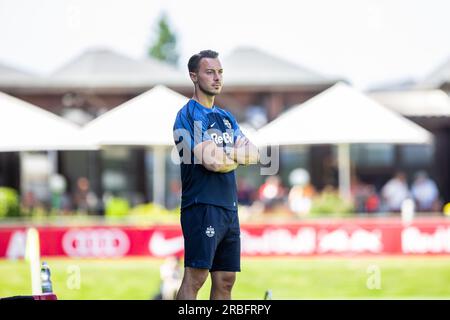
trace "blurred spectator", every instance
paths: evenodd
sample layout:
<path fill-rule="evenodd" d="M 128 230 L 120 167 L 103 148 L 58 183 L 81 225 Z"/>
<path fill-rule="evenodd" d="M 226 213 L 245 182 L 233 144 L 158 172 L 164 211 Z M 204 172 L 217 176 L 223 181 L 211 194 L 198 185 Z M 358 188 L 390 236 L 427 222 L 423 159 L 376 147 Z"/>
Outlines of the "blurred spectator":
<path fill-rule="evenodd" d="M 179 180 L 180 179 L 174 179 L 170 181 L 170 191 L 167 197 L 167 209 L 171 210 L 176 208 L 181 205 L 181 184 Z"/>
<path fill-rule="evenodd" d="M 357 177 L 352 177 L 351 186 L 351 192 L 355 210 L 358 213 L 362 213 L 366 212 L 366 202 L 368 197 L 367 188 L 365 184 L 360 181 Z"/>
<path fill-rule="evenodd" d="M 402 202 L 407 199 L 410 195 L 406 179 L 406 175 L 402 172 L 398 171 L 395 176 L 388 181 L 383 187 L 381 191 L 382 198 L 386 206 L 386 209 L 393 212 L 400 212 L 401 208 Z"/>
<path fill-rule="evenodd" d="M 325 186 L 330 185 L 334 187 L 338 187 L 338 167 L 336 158 L 331 155 L 328 155 L 324 157 L 322 165 L 323 167 L 323 182 Z"/>
<path fill-rule="evenodd" d="M 315 196 L 316 192 L 314 188 L 310 183 L 304 186 L 300 185 L 293 186 L 290 191 L 288 196 L 289 206 L 292 211 L 296 214 L 300 216 L 304 216 L 310 213 L 313 197 Z"/>
<path fill-rule="evenodd" d="M 69 210 L 70 202 L 68 196 L 66 192 L 67 188 L 67 179 L 61 174 L 56 173 L 49 176 L 49 186 L 51 194 L 51 209 L 59 213 L 66 212 Z"/>
<path fill-rule="evenodd" d="M 352 182 L 352 194 L 354 206 L 357 213 L 373 213 L 379 211 L 380 204 L 380 200 L 378 195 L 374 186 L 360 181 L 358 178 L 354 178 Z"/>
<path fill-rule="evenodd" d="M 245 206 L 251 206 L 253 202 L 254 193 L 254 189 L 252 187 L 245 178 L 239 177 L 238 176 L 237 187 L 238 191 L 237 195 L 238 199 L 238 203 Z"/>
<path fill-rule="evenodd" d="M 439 211 L 439 192 L 436 183 L 432 179 L 428 177 L 427 173 L 423 171 L 419 171 L 416 175 L 414 181 L 412 185 L 412 195 L 417 207 L 417 211 Z"/>
<path fill-rule="evenodd" d="M 316 193 L 315 189 L 310 183 L 310 177 L 309 172 L 302 168 L 297 168 L 290 173 L 289 178 L 292 187 L 288 195 L 288 199 L 289 207 L 295 214 L 300 216 L 304 216 L 310 213 L 313 198 Z"/>
<path fill-rule="evenodd" d="M 84 213 L 84 214 L 96 212 L 98 203 L 98 199 L 94 192 L 90 191 L 90 185 L 89 180 L 85 177 L 80 177 L 77 181 L 77 188 L 75 192 L 74 198 L 74 202 L 75 208 L 79 213 Z"/>
<path fill-rule="evenodd" d="M 279 205 L 283 205 L 284 204 L 286 192 L 284 187 L 282 186 L 280 177 L 275 175 L 268 177 L 263 185 L 261 185 L 258 191 L 258 197 L 262 202 L 267 210 L 271 210 L 275 207 Z"/>
<path fill-rule="evenodd" d="M 374 213 L 379 211 L 380 207 L 380 199 L 376 191 L 376 190 L 375 186 L 371 185 L 366 185 L 367 191 L 367 198 L 365 202 L 365 208 L 367 213 Z"/>
<path fill-rule="evenodd" d="M 36 197 L 34 192 L 30 190 L 26 192 L 23 198 L 22 203 L 24 207 L 29 213 L 31 215 L 33 214 L 34 210 L 39 204 L 39 202 Z"/>
<path fill-rule="evenodd" d="M 175 300 L 177 292 L 180 287 L 183 275 L 180 257 L 176 256 L 171 257 L 167 258 L 160 268 L 160 273 L 161 281 L 160 290 L 154 299 L 157 300 Z"/>

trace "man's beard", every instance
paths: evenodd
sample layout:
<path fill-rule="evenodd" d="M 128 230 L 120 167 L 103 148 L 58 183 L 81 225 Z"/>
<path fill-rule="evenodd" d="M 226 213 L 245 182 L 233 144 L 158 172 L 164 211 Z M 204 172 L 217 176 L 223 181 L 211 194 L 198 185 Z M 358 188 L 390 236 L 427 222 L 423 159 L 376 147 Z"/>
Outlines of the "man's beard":
<path fill-rule="evenodd" d="M 198 82 L 198 86 L 201 91 L 206 95 L 211 96 L 215 96 L 221 92 L 218 93 L 212 92 L 208 90 L 203 87 L 202 86 L 200 83 L 201 82 Z"/>

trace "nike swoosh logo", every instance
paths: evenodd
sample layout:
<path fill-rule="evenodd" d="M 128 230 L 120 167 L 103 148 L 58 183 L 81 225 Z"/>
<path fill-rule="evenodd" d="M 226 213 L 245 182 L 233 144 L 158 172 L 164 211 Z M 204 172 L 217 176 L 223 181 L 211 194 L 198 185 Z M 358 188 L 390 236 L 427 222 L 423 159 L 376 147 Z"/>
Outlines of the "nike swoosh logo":
<path fill-rule="evenodd" d="M 158 256 L 171 256 L 183 250 L 184 246 L 184 241 L 183 236 L 180 236 L 169 239 L 165 238 L 163 233 L 157 231 L 153 233 L 153 234 L 149 242 L 148 247 L 151 255 Z"/>
<path fill-rule="evenodd" d="M 210 125 L 210 129 L 211 128 L 214 126 L 216 122 L 214 122 L 214 123 Z"/>

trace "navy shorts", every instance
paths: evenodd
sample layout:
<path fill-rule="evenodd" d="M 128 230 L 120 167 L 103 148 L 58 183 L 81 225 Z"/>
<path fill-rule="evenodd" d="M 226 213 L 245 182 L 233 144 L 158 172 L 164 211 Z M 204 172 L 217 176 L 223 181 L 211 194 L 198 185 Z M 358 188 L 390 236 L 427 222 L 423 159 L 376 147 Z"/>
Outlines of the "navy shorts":
<path fill-rule="evenodd" d="M 184 266 L 193 268 L 206 269 L 212 271 L 221 271 L 240 272 L 240 229 L 238 215 L 237 211 L 229 210 L 222 207 L 206 204 L 196 204 L 185 208 L 181 209 L 181 224 L 184 238 L 185 258 Z"/>

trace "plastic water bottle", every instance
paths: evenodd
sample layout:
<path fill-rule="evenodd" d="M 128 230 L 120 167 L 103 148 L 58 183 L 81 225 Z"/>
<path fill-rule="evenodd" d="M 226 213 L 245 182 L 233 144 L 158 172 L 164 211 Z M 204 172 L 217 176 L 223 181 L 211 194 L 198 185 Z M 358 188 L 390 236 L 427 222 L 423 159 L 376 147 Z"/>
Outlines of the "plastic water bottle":
<path fill-rule="evenodd" d="M 42 264 L 40 276 L 41 276 L 41 281 L 42 293 L 51 293 L 53 292 L 51 280 L 51 276 L 50 269 L 47 263 L 45 262 L 42 263 Z"/>

